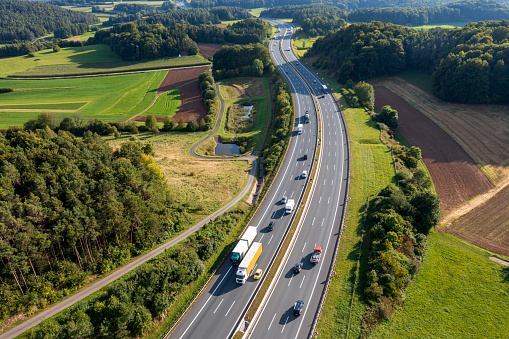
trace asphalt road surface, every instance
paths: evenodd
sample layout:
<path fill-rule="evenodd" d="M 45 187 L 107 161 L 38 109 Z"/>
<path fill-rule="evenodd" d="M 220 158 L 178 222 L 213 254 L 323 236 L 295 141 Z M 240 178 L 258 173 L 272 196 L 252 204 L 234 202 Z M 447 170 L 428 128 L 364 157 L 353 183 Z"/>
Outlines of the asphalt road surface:
<path fill-rule="evenodd" d="M 295 200 L 296 206 L 302 196 L 307 179 L 302 179 L 301 175 L 304 170 L 310 173 L 317 142 L 317 132 L 316 113 L 308 87 L 291 67 L 287 66 L 285 61 L 279 53 L 272 56 L 277 66 L 282 70 L 289 83 L 294 96 L 296 115 L 291 141 L 288 152 L 280 171 L 253 220 L 250 226 L 256 226 L 259 232 L 255 240 L 262 243 L 263 251 L 255 269 L 261 268 L 265 275 L 267 268 L 274 258 L 276 251 L 280 246 L 295 213 L 284 215 L 285 205 L 280 203 L 283 196 Z M 250 277 L 245 285 L 238 285 L 235 281 L 236 267 L 232 267 L 228 260 L 217 272 L 213 280 L 188 313 L 170 335 L 171 338 L 226 338 L 234 333 L 255 291 L 261 283 L 263 278 L 257 281 Z M 302 135 L 297 134 L 297 124 L 303 123 L 303 116 L 307 110 L 310 115 L 310 122 L 304 125 Z M 275 221 L 274 231 L 270 232 L 266 229 L 270 221 Z M 303 159 L 304 152 L 309 154 L 307 161 Z"/>
<path fill-rule="evenodd" d="M 283 272 L 251 333 L 250 338 L 308 338 L 311 334 L 312 326 L 327 279 L 335 247 L 340 233 L 341 221 L 343 217 L 347 186 L 348 160 L 347 139 L 340 111 L 331 95 L 323 93 L 324 82 L 298 61 L 291 48 L 291 32 L 287 30 L 282 43 L 283 52 L 287 58 L 299 72 L 312 89 L 318 100 L 323 122 L 322 144 L 323 150 L 320 170 L 313 195 L 299 235 L 292 249 Z M 311 253 L 318 244 L 323 250 L 320 262 L 316 264 L 310 262 Z M 304 301 L 304 308 L 300 316 L 293 316 L 293 305 L 298 300 Z M 294 265 L 300 261 L 304 264 L 300 273 L 294 273 Z M 284 25 L 289 29 L 290 25 Z"/>
<path fill-rule="evenodd" d="M 346 139 L 338 111 L 330 94 L 318 100 L 323 120 L 322 163 L 316 188 L 303 227 L 291 254 L 286 270 L 255 328 L 253 335 L 270 338 L 295 336 L 307 337 L 323 290 L 339 231 L 345 197 L 347 162 L 344 152 Z M 323 90 L 321 81 L 298 61 L 291 51 L 290 42 L 291 34 L 284 30 L 290 26 L 281 22 L 274 22 L 281 30 L 269 45 L 272 58 L 287 80 L 293 93 L 296 113 L 290 147 L 280 171 L 251 225 L 257 227 L 259 232 L 255 240 L 263 243 L 263 251 L 255 269 L 261 268 L 265 274 L 286 233 L 295 213 L 284 216 L 284 205 L 279 202 L 284 195 L 299 202 L 307 179 L 303 180 L 300 176 L 304 170 L 311 172 L 317 140 L 317 119 L 312 97 L 303 79 L 309 83 L 314 93 L 321 95 Z M 235 283 L 235 268 L 227 261 L 218 271 L 214 279 L 181 322 L 171 334 L 170 338 L 227 338 L 233 335 L 239 326 L 243 326 L 243 316 L 262 280 L 256 281 L 251 277 L 244 286 Z M 309 262 L 309 255 L 315 245 L 322 245 L 324 251 L 321 262 L 314 267 Z M 304 313 L 299 318 L 291 317 L 291 310 L 297 298 L 305 301 Z M 297 261 L 304 261 L 303 271 L 297 276 L 292 276 L 291 269 Z M 303 133 L 298 136 L 296 129 L 298 123 L 304 124 Z M 275 221 L 274 231 L 268 233 L 267 226 L 270 221 Z M 310 115 L 310 122 L 305 124 L 304 115 L 307 110 Z M 283 57 L 282 51 L 295 66 L 290 66 Z M 303 154 L 308 152 L 309 158 L 304 161 Z"/>

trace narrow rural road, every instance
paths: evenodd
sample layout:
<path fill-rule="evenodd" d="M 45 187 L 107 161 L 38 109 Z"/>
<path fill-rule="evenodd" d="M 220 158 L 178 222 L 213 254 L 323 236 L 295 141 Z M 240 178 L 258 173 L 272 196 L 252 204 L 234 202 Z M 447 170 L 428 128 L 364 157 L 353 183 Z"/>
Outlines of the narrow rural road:
<path fill-rule="evenodd" d="M 185 231 L 176 237 L 148 253 L 127 264 L 111 274 L 79 292 L 60 302 L 33 317 L 28 319 L 21 324 L 0 335 L 0 339 L 14 338 L 33 327 L 37 325 L 44 320 L 62 311 L 99 290 L 144 263 L 162 253 L 186 238 L 198 230 L 210 221 L 216 218 L 228 210 L 240 201 L 244 196 L 248 194 L 255 180 L 256 160 L 256 156 L 252 156 L 233 158 L 218 158 L 204 157 L 197 155 L 194 151 L 199 144 L 206 140 L 217 131 L 221 120 L 224 108 L 224 102 L 219 93 L 219 89 L 216 83 L 216 87 L 221 103 L 221 110 L 215 128 L 207 137 L 191 147 L 190 155 L 203 159 L 214 160 L 222 159 L 227 160 L 249 160 L 252 164 L 247 183 L 240 193 L 235 196 L 231 201 L 219 209 Z"/>

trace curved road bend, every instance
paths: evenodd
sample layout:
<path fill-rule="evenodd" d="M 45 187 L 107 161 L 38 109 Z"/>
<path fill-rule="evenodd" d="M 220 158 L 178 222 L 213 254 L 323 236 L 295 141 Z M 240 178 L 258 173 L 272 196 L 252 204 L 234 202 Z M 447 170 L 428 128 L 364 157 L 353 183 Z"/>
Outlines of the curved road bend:
<path fill-rule="evenodd" d="M 288 199 L 294 199 L 297 205 L 301 198 L 308 179 L 302 179 L 300 176 L 304 170 L 310 173 L 311 167 L 315 160 L 314 156 L 317 142 L 317 126 L 316 113 L 311 94 L 308 88 L 296 72 L 292 69 L 287 67 L 286 62 L 281 55 L 272 57 L 286 78 L 293 94 L 296 116 L 289 148 L 280 170 L 258 211 L 253 218 L 251 225 L 257 227 L 259 232 L 254 241 L 263 243 L 263 251 L 254 269 L 261 268 L 264 273 L 275 258 L 275 254 L 287 233 L 294 214 L 284 215 L 284 205 L 280 203 L 282 197 L 286 195 Z M 168 337 L 177 339 L 186 338 L 225 338 L 230 337 L 241 323 L 246 310 L 254 294 L 265 277 L 255 282 L 251 276 L 245 285 L 238 285 L 235 281 L 236 268 L 231 266 L 230 262 L 225 262 L 218 270 L 214 278 L 181 321 L 173 330 Z M 296 130 L 297 124 L 302 123 L 302 118 L 308 109 L 310 116 L 310 123 L 304 125 L 302 134 L 298 135 Z M 275 221 L 274 231 L 270 232 L 266 229 L 270 221 Z M 308 159 L 304 160 L 303 154 L 308 153 Z"/>
<path fill-rule="evenodd" d="M 13 338 L 19 335 L 38 324 L 42 321 L 64 310 L 68 307 L 94 293 L 142 264 L 158 255 L 186 238 L 198 230 L 211 220 L 216 218 L 231 208 L 249 193 L 255 180 L 256 157 L 251 156 L 240 158 L 233 158 L 236 160 L 250 160 L 252 164 L 247 183 L 240 193 L 235 196 L 232 200 L 222 207 L 185 231 L 181 234 L 150 252 L 140 257 L 119 269 L 108 276 L 100 280 L 88 287 L 53 306 L 0 335 L 0 339 Z M 221 109 L 221 114 L 212 133 L 216 132 L 219 125 L 222 113 Z M 218 160 L 217 159 L 231 160 L 232 158 L 213 158 L 201 157 L 201 158 Z M 194 146 L 190 149 L 194 149 L 200 143 L 207 139 L 211 134 Z M 192 156 L 198 156 L 195 154 L 191 153 Z M 222 102 L 222 108 L 224 107 Z"/>
<path fill-rule="evenodd" d="M 282 45 L 284 55 L 310 86 L 317 97 L 323 122 L 322 139 L 322 161 L 314 193 L 309 203 L 309 210 L 304 220 L 303 225 L 281 276 L 251 332 L 250 338 L 307 338 L 311 336 L 312 325 L 316 315 L 321 297 L 322 297 L 332 261 L 335 247 L 339 241 L 341 222 L 344 215 L 348 180 L 348 158 L 347 137 L 341 115 L 331 94 L 323 94 L 323 81 L 302 64 L 293 53 L 291 46 L 291 33 L 284 35 Z M 314 265 L 309 261 L 315 245 L 322 246 L 322 257 L 319 263 Z M 293 307 L 296 300 L 303 300 L 305 304 L 301 316 L 297 317 L 293 315 Z M 302 271 L 296 275 L 292 269 L 298 261 L 303 263 Z M 288 29 L 292 26 L 282 22 L 274 22 L 283 31 L 283 27 Z"/>

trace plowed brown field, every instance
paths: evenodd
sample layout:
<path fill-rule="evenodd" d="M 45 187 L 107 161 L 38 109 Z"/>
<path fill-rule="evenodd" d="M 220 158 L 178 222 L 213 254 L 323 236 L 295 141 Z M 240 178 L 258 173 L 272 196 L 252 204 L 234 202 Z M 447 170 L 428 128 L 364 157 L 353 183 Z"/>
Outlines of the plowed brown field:
<path fill-rule="evenodd" d="M 170 90 L 180 87 L 198 78 L 199 75 L 210 68 L 210 66 L 203 66 L 201 67 L 194 67 L 178 69 L 173 69 L 169 70 L 166 76 L 160 85 L 157 94 L 159 95 Z"/>
<path fill-rule="evenodd" d="M 509 257 L 509 186 L 506 187 L 484 205 L 480 206 L 451 224 L 446 231 L 456 236 L 475 245 Z"/>
<path fill-rule="evenodd" d="M 201 91 L 199 84 L 198 79 L 195 80 L 180 87 L 180 93 L 181 103 L 180 107 L 178 111 L 172 118 L 173 121 L 178 122 L 182 118 L 186 123 L 191 121 L 195 121 L 197 122 L 207 114 L 207 110 L 202 98 Z"/>
<path fill-rule="evenodd" d="M 209 56 L 213 56 L 218 50 L 220 50 L 223 45 L 221 44 L 204 44 L 200 43 L 198 45 L 200 53 L 203 57 L 208 59 Z"/>
<path fill-rule="evenodd" d="M 389 105 L 398 111 L 399 115 L 398 129 L 411 145 L 421 147 L 423 160 L 431 175 L 437 192 L 442 202 L 442 212 L 447 213 L 472 198 L 489 190 L 491 186 L 488 180 L 468 154 L 456 143 L 454 139 L 433 122 L 393 92 L 383 86 L 375 86 L 375 92 L 376 100 L 375 107 L 378 112 L 385 105 Z"/>

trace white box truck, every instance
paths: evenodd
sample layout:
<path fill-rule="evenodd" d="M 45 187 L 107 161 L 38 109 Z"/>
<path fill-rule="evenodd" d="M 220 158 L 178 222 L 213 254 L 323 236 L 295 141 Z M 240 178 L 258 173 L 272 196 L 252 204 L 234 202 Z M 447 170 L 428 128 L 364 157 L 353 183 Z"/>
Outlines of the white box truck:
<path fill-rule="evenodd" d="M 238 267 L 236 274 L 236 282 L 239 284 L 245 284 L 253 269 L 259 257 L 262 252 L 262 243 L 254 242 L 247 253 L 245 254 L 244 258 Z"/>
<path fill-rule="evenodd" d="M 289 214 L 292 213 L 294 206 L 294 201 L 293 199 L 289 199 L 285 207 L 285 214 Z"/>
<path fill-rule="evenodd" d="M 249 226 L 246 231 L 233 250 L 230 260 L 234 266 L 238 266 L 242 260 L 245 254 L 249 248 L 252 244 L 257 234 L 257 228 L 254 226 Z"/>
<path fill-rule="evenodd" d="M 298 124 L 297 131 L 298 129 L 298 133 L 299 135 L 302 134 L 303 128 L 303 124 Z"/>

